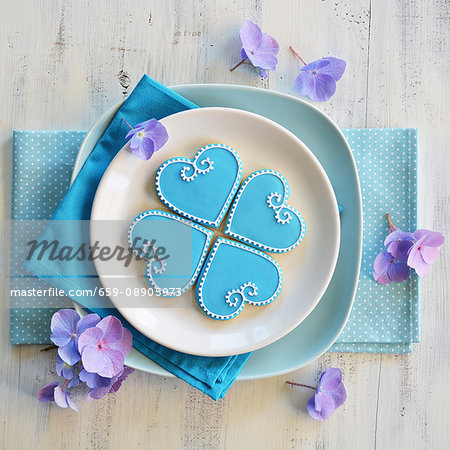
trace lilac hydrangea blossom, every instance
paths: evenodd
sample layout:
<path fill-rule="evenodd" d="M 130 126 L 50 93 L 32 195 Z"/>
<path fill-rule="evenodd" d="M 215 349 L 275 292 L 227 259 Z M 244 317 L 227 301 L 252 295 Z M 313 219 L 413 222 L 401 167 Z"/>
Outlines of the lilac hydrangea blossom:
<path fill-rule="evenodd" d="M 419 277 L 424 277 L 429 273 L 430 265 L 435 261 L 438 256 L 440 248 L 444 242 L 444 238 L 441 233 L 423 229 L 417 230 L 413 233 L 401 231 L 391 222 L 389 214 L 386 214 L 387 221 L 389 226 L 389 233 L 384 242 L 385 249 L 375 257 L 373 276 L 378 283 L 385 284 L 392 282 L 401 282 L 406 280 L 410 273 L 410 268 L 413 268 Z"/>
<path fill-rule="evenodd" d="M 267 34 L 262 32 L 258 25 L 246 19 L 239 33 L 242 44 L 241 55 L 242 60 L 229 71 L 235 70 L 241 64 L 248 60 L 257 70 L 263 78 L 267 77 L 267 70 L 275 71 L 278 61 L 276 56 L 279 51 L 279 44 L 274 38 Z"/>
<path fill-rule="evenodd" d="M 122 326 L 120 320 L 113 316 L 109 316 L 100 321 L 96 326 L 88 329 L 80 337 L 78 343 L 78 349 L 81 354 L 82 362 L 84 367 L 88 372 L 95 373 L 103 377 L 111 378 L 115 376 L 122 370 L 125 357 L 131 349 L 132 343 L 132 336 L 130 331 Z"/>
<path fill-rule="evenodd" d="M 297 93 L 303 96 L 308 97 L 313 101 L 322 102 L 327 101 L 336 92 L 336 82 L 341 79 L 346 67 L 346 62 L 341 59 L 333 57 L 325 57 L 310 63 L 306 64 L 296 51 L 291 46 L 291 49 L 298 58 L 305 64 L 300 70 L 300 72 L 296 79 L 295 86 Z"/>
<path fill-rule="evenodd" d="M 415 243 L 409 248 L 407 262 L 409 266 L 413 268 L 420 277 L 426 276 L 429 272 L 431 264 L 435 261 L 438 256 L 440 248 L 444 242 L 444 238 L 441 233 L 423 229 L 419 229 L 414 232 Z"/>
<path fill-rule="evenodd" d="M 164 125 L 156 119 L 152 118 L 150 120 L 140 123 L 133 127 L 131 129 L 126 136 L 126 139 L 131 138 L 130 145 L 130 150 L 133 154 L 141 159 L 146 160 L 150 159 L 154 152 L 155 152 L 162 148 L 166 143 L 169 137 L 166 129 Z"/>
<path fill-rule="evenodd" d="M 97 314 L 90 314 L 81 318 L 74 310 L 60 310 L 52 317 L 52 340 L 58 348 L 56 367 L 57 374 L 65 379 L 63 386 L 56 382 L 46 385 L 37 392 L 36 397 L 43 402 L 55 402 L 59 407 L 77 409 L 71 397 L 70 389 L 77 386 L 81 381 L 87 384 L 90 389 L 88 396 L 88 401 L 101 398 L 108 393 L 116 392 L 120 387 L 122 383 L 133 370 L 123 365 L 125 358 L 132 348 L 132 336 L 130 331 L 122 326 L 120 320 L 110 315 L 102 320 Z"/>
<path fill-rule="evenodd" d="M 307 406 L 308 414 L 314 419 L 322 421 L 328 419 L 335 410 L 345 402 L 347 395 L 345 387 L 342 380 L 342 371 L 337 368 L 331 368 L 326 370 L 322 373 L 317 388 L 307 385 L 288 381 L 287 383 L 294 386 L 299 386 L 315 390 L 315 395 L 309 399 Z"/>
<path fill-rule="evenodd" d="M 314 419 L 322 421 L 328 419 L 335 410 L 345 402 L 347 395 L 345 387 L 342 381 L 342 371 L 337 368 L 331 368 L 324 371 L 321 376 L 314 396 L 308 401 L 307 408 L 309 415 Z"/>
<path fill-rule="evenodd" d="M 52 333 L 50 337 L 52 341 L 58 348 L 58 353 L 62 360 L 68 364 L 73 365 L 78 362 L 81 358 L 77 348 L 78 337 L 88 328 L 94 326 L 100 321 L 100 317 L 96 314 L 90 314 L 82 318 L 80 316 L 77 312 L 71 309 L 62 309 L 54 314 L 51 321 L 51 329 Z"/>

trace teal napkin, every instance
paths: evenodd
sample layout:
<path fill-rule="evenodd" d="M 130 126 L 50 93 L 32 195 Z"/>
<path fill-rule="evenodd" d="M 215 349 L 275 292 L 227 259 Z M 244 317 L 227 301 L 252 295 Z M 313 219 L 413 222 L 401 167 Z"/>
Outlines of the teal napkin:
<path fill-rule="evenodd" d="M 383 243 L 388 231 L 385 214 L 389 212 L 395 225 L 405 231 L 414 231 L 417 227 L 417 129 L 349 129 L 343 131 L 355 158 L 360 180 L 363 206 L 363 244 L 362 261 L 357 292 L 350 318 L 344 330 L 330 350 L 335 351 L 380 353 L 409 353 L 412 349 L 412 344 L 420 341 L 420 310 L 418 288 L 419 281 L 417 275 L 411 275 L 406 282 L 381 285 L 373 282 L 373 262 L 376 256 L 383 248 Z"/>

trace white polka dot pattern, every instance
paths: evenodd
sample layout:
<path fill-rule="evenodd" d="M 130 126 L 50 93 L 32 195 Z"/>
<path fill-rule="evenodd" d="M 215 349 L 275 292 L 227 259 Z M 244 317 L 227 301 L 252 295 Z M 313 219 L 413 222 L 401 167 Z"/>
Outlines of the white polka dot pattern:
<path fill-rule="evenodd" d="M 19 236 L 32 235 L 19 232 L 21 227 L 30 227 L 30 220 L 41 221 L 49 219 L 64 196 L 68 189 L 74 161 L 85 132 L 81 131 L 14 131 L 13 142 L 12 220 L 13 220 L 11 247 L 11 274 L 24 273 L 19 267 L 24 263 L 14 250 L 20 244 L 14 240 Z M 10 329 L 11 343 L 16 344 L 49 344 L 50 320 L 55 311 L 63 307 L 72 307 L 71 301 L 65 297 L 28 296 L 24 297 L 12 296 L 10 314 L 11 322 Z M 49 285 L 42 280 L 29 274 L 24 276 L 12 276 L 11 281 L 11 289 L 48 289 Z"/>
<path fill-rule="evenodd" d="M 363 211 L 363 248 L 361 269 L 356 297 L 352 312 L 345 329 L 331 349 L 333 351 L 358 352 L 407 353 L 412 350 L 412 343 L 419 342 L 419 309 L 418 280 L 416 275 L 412 273 L 407 282 L 384 285 L 377 284 L 373 278 L 373 262 L 376 256 L 383 248 L 383 243 L 388 231 L 385 214 L 389 212 L 395 225 L 405 231 L 414 231 L 417 226 L 417 131 L 413 129 L 351 129 L 343 130 L 355 157 L 361 184 Z"/>

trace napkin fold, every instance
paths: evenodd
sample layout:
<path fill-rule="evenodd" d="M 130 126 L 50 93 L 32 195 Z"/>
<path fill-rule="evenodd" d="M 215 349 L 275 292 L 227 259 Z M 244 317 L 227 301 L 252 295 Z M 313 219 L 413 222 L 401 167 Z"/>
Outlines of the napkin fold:
<path fill-rule="evenodd" d="M 384 222 L 384 213 L 389 211 L 397 226 L 406 229 L 415 229 L 417 220 L 416 203 L 416 130 L 409 129 L 343 130 L 354 153 L 359 171 L 363 197 L 364 219 L 364 236 L 363 257 L 359 286 L 352 314 L 345 329 L 330 351 L 382 352 L 399 353 L 411 351 L 411 343 L 419 340 L 419 308 L 417 280 L 414 276 L 405 283 L 385 286 L 377 285 L 371 277 L 373 260 L 382 247 L 387 228 Z M 74 160 L 85 132 L 76 131 L 14 131 L 13 154 L 13 223 L 12 244 L 20 242 L 20 224 L 49 219 L 54 210 L 52 221 L 47 225 L 40 238 L 52 239 L 61 232 L 59 225 L 64 220 L 89 220 L 94 195 L 101 177 L 115 155 L 125 143 L 126 126 L 122 119 L 135 124 L 152 117 L 161 118 L 176 112 L 197 106 L 145 75 L 121 108 L 87 160 L 69 191 L 67 191 Z M 59 261 L 47 262 L 34 257 L 24 263 L 25 268 L 40 278 L 19 270 L 24 258 L 12 246 L 11 261 L 12 272 L 11 287 L 19 293 L 11 297 L 11 343 L 49 343 L 49 323 L 52 314 L 62 307 L 71 307 L 71 301 L 57 291 L 49 292 L 47 283 L 64 291 L 74 288 L 91 288 L 101 285 L 96 277 L 75 277 L 78 266 L 66 277 L 67 264 L 62 265 Z M 74 300 L 103 316 L 115 313 L 133 333 L 135 348 L 169 371 L 215 399 L 223 398 L 250 354 L 217 358 L 208 358 L 184 354 L 164 347 L 148 339 L 124 321 L 105 297 L 89 298 L 73 295 Z"/>

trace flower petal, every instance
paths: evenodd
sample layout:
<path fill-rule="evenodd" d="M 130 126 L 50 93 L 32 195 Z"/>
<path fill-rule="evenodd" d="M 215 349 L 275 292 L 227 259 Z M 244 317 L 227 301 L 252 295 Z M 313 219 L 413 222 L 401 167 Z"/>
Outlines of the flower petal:
<path fill-rule="evenodd" d="M 323 58 L 320 59 L 312 62 L 304 66 L 299 70 L 304 71 L 310 72 L 314 71 L 317 71 L 321 69 L 325 66 L 329 65 L 329 61 L 328 61 Z"/>
<path fill-rule="evenodd" d="M 295 86 L 296 92 L 302 96 L 309 97 L 311 92 L 313 92 L 314 88 L 314 75 L 310 72 L 305 71 L 301 71 L 296 79 Z"/>
<path fill-rule="evenodd" d="M 151 132 L 147 131 L 145 133 L 145 137 L 151 139 L 153 143 L 153 151 L 152 153 L 157 151 L 165 145 L 168 140 L 168 134 L 167 130 L 163 124 L 157 121 L 154 127 Z"/>
<path fill-rule="evenodd" d="M 407 262 L 408 266 L 414 269 L 419 276 L 422 277 L 426 276 L 429 272 L 430 266 L 423 260 L 421 252 L 417 249 L 417 242 L 412 248 L 409 254 Z"/>
<path fill-rule="evenodd" d="M 336 90 L 336 83 L 334 79 L 330 76 L 325 74 L 318 73 L 314 77 L 314 88 L 310 96 L 311 100 L 321 102 L 327 101 L 334 94 Z"/>
<path fill-rule="evenodd" d="M 261 53 L 257 50 L 254 55 L 249 55 L 249 59 L 252 64 L 256 67 L 266 70 L 276 70 L 276 66 L 278 62 L 277 58 L 274 54 L 266 53 Z"/>
<path fill-rule="evenodd" d="M 121 339 L 123 334 L 123 327 L 121 321 L 117 317 L 113 316 L 107 316 L 98 323 L 96 327 L 103 331 L 102 342 L 107 343 L 113 342 L 117 341 Z"/>
<path fill-rule="evenodd" d="M 79 337 L 78 342 L 78 351 L 82 354 L 86 346 L 97 346 L 99 342 L 103 335 L 103 331 L 96 326 L 96 327 L 89 328 L 82 333 Z"/>
<path fill-rule="evenodd" d="M 240 31 L 240 37 L 243 47 L 248 55 L 253 51 L 261 44 L 262 40 L 262 32 L 260 28 L 254 23 L 248 20 L 245 20 L 243 25 Z"/>
<path fill-rule="evenodd" d="M 260 46 L 258 48 L 258 53 L 264 53 L 277 55 L 279 51 L 279 45 L 275 38 L 265 33 L 262 33 L 262 38 Z"/>
<path fill-rule="evenodd" d="M 342 77 L 346 67 L 346 62 L 341 59 L 333 57 L 326 57 L 322 59 L 330 63 L 326 65 L 319 69 L 320 74 L 325 74 L 331 76 L 336 82 Z"/>
<path fill-rule="evenodd" d="M 389 261 L 394 257 L 386 250 L 384 250 L 378 254 L 374 261 L 374 271 L 379 275 L 380 275 L 386 272 L 389 264 Z"/>
<path fill-rule="evenodd" d="M 152 155 L 153 155 L 154 151 L 154 144 L 152 140 L 144 137 L 144 138 L 133 138 L 130 143 L 130 150 L 133 154 L 141 159 L 145 160 L 149 160 Z"/>
<path fill-rule="evenodd" d="M 444 242 L 444 237 L 441 233 L 428 230 L 424 229 L 419 229 L 414 232 L 414 235 L 417 239 L 418 240 L 424 237 L 428 238 L 425 241 L 427 246 L 436 247 L 440 247 Z"/>
<path fill-rule="evenodd" d="M 42 402 L 48 402 L 53 401 L 55 400 L 54 395 L 55 388 L 60 384 L 56 382 L 52 382 L 52 383 L 46 385 L 39 390 L 37 391 L 36 396 L 37 399 Z"/>
<path fill-rule="evenodd" d="M 109 392 L 112 393 L 117 392 L 118 390 L 129 375 L 134 372 L 134 369 L 129 367 L 125 366 L 123 372 L 114 383 L 113 383 Z"/>
<path fill-rule="evenodd" d="M 67 408 L 68 406 L 67 396 L 65 392 L 63 392 L 61 386 L 59 386 L 59 385 L 55 387 L 54 394 L 55 401 L 58 406 L 62 408 Z"/>
<path fill-rule="evenodd" d="M 79 361 L 80 361 L 80 354 L 77 349 L 76 343 L 74 339 L 72 339 L 66 346 L 58 348 L 58 354 L 64 362 L 72 366 Z"/>
<path fill-rule="evenodd" d="M 327 392 L 321 392 L 310 398 L 307 405 L 307 409 L 310 416 L 314 419 L 321 421 L 328 419 L 335 410 L 335 404 L 333 398 Z M 316 401 L 317 401 L 320 411 L 316 407 Z"/>
<path fill-rule="evenodd" d="M 72 337 L 72 333 L 69 334 L 67 331 L 61 330 L 55 332 L 51 334 L 50 338 L 51 340 L 56 346 L 61 347 L 66 345 L 71 341 Z"/>
<path fill-rule="evenodd" d="M 342 381 L 342 373 L 341 369 L 337 368 L 332 368 L 325 370 L 322 374 L 320 378 L 319 384 L 319 388 L 329 391 L 331 391 L 337 387 Z"/>
<path fill-rule="evenodd" d="M 393 262 L 389 264 L 389 265 L 387 273 L 389 279 L 395 282 L 400 282 L 404 281 L 408 278 L 410 270 L 407 264 L 402 262 Z"/>
<path fill-rule="evenodd" d="M 336 409 L 344 403 L 347 398 L 347 395 L 345 387 L 343 383 L 342 382 L 335 388 L 334 388 L 332 392 L 327 392 L 330 394 L 334 401 L 334 405 L 335 409 Z"/>
<path fill-rule="evenodd" d="M 113 342 L 108 343 L 108 348 L 122 352 L 125 358 L 128 355 L 131 350 L 132 346 L 133 338 L 131 333 L 127 328 L 123 328 L 123 332 L 122 336 L 120 340 Z"/>
<path fill-rule="evenodd" d="M 122 352 L 111 349 L 99 349 L 93 346 L 88 346 L 84 348 L 82 355 L 82 360 L 84 368 L 89 372 L 96 373 L 102 377 L 111 378 L 118 374 L 122 370 L 124 362 L 124 356 Z"/>
<path fill-rule="evenodd" d="M 79 336 L 87 329 L 95 326 L 99 323 L 101 319 L 98 315 L 99 314 L 91 313 L 81 318 L 77 325 L 76 329 L 76 333 L 78 337 Z"/>
<path fill-rule="evenodd" d="M 54 333 L 61 332 L 65 332 L 70 335 L 74 333 L 76 329 L 76 326 L 80 318 L 79 314 L 75 310 L 71 309 L 63 309 L 56 312 L 53 316 L 51 320 L 51 332 Z"/>
<path fill-rule="evenodd" d="M 425 263 L 430 264 L 431 264 L 435 261 L 439 254 L 439 247 L 436 247 L 424 246 L 421 251 L 421 254 L 423 259 Z"/>

